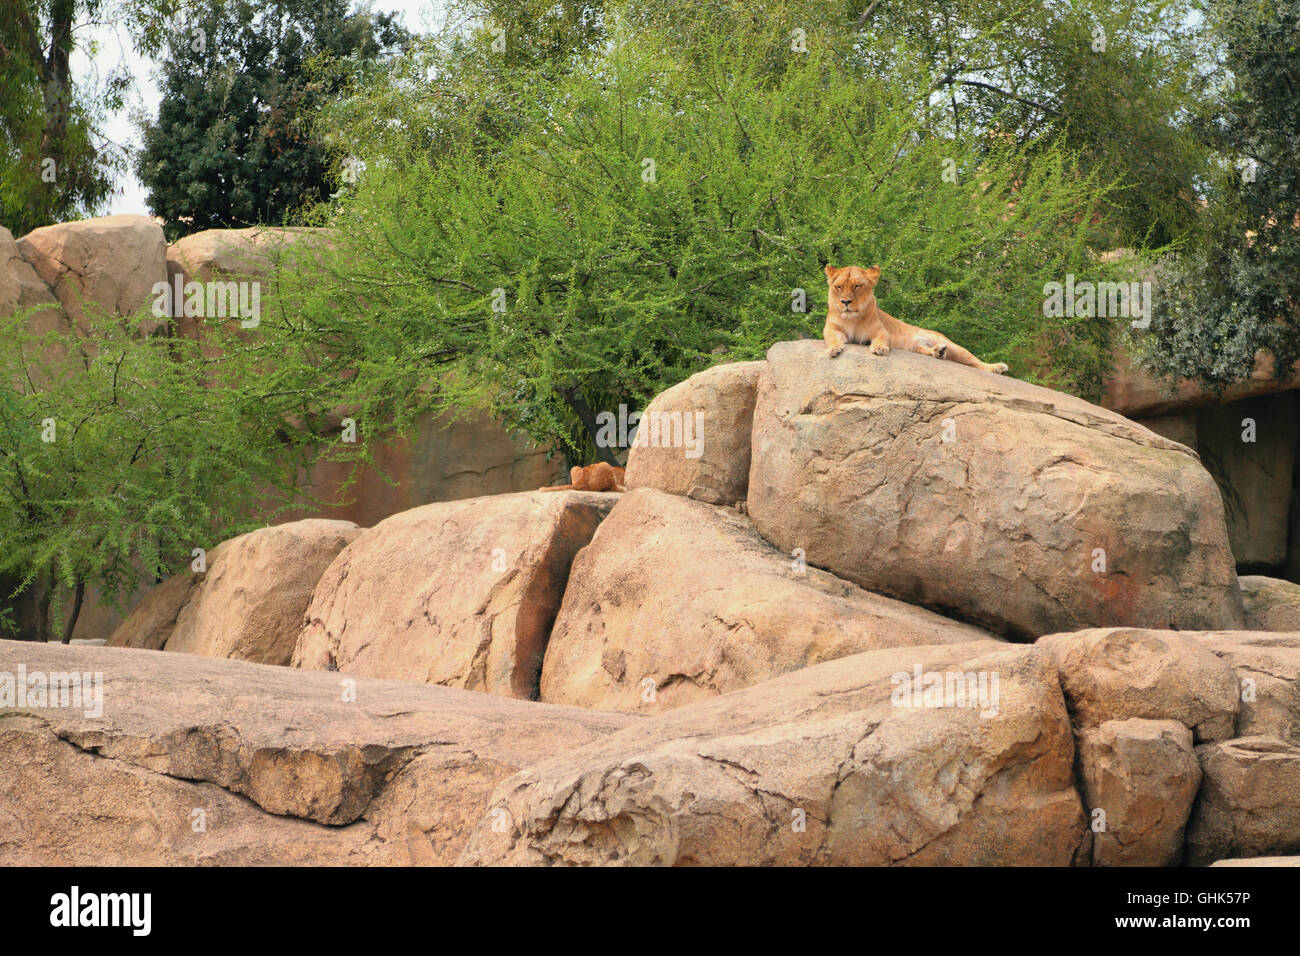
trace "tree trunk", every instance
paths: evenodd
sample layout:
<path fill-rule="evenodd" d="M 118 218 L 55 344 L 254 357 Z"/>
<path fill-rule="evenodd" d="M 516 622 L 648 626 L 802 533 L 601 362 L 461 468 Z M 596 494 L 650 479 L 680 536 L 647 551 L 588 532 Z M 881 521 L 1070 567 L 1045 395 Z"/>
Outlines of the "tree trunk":
<path fill-rule="evenodd" d="M 42 643 L 48 643 L 50 636 L 50 608 L 52 596 L 55 586 L 54 577 L 51 573 L 50 579 L 43 591 L 40 592 L 37 602 L 37 619 L 36 640 Z M 32 587 L 37 586 L 34 581 Z"/>
<path fill-rule="evenodd" d="M 78 578 L 74 590 L 73 606 L 62 637 L 62 644 L 70 644 L 83 603 L 85 587 L 84 580 Z"/>
<path fill-rule="evenodd" d="M 576 413 L 591 436 L 598 458 L 612 465 L 618 466 L 619 462 L 610 449 L 602 447 L 596 439 L 599 429 L 593 412 L 589 405 L 577 394 L 576 390 L 566 388 L 559 391 L 572 410 Z"/>
<path fill-rule="evenodd" d="M 51 10 L 51 39 L 46 66 L 42 79 L 45 122 L 42 144 L 42 156 L 56 159 L 56 175 L 63 176 L 62 155 L 68 124 L 70 92 L 70 57 L 75 0 L 54 0 Z"/>

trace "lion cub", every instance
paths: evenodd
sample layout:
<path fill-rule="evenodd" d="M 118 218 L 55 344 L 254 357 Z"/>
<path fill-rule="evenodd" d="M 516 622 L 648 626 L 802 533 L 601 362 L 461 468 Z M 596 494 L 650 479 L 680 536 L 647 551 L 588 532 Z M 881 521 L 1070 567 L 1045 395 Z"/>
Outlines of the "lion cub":
<path fill-rule="evenodd" d="M 611 465 L 605 462 L 597 462 L 584 467 L 580 466 L 571 467 L 569 484 L 544 487 L 538 490 L 545 491 L 570 490 L 600 492 L 612 491 L 625 492 L 624 479 L 625 469 Z"/>
<path fill-rule="evenodd" d="M 823 334 L 828 356 L 832 358 L 839 354 L 847 343 L 870 344 L 871 353 L 884 355 L 894 348 L 948 360 L 998 374 L 1008 371 L 1007 363 L 985 363 L 941 334 L 902 322 L 879 308 L 874 293 L 874 287 L 880 276 L 880 269 L 874 266 L 866 269 L 856 266 L 836 268 L 828 264 L 825 268 L 828 284 L 828 312 Z"/>

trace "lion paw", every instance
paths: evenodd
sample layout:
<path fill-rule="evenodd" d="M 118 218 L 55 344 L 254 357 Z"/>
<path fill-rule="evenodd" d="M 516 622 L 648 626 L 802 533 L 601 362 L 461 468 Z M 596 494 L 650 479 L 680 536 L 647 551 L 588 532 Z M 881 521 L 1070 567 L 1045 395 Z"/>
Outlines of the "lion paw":
<path fill-rule="evenodd" d="M 887 355 L 890 351 L 890 347 L 887 345 L 872 345 L 870 349 L 871 353 L 877 355 Z"/>
<path fill-rule="evenodd" d="M 934 356 L 939 359 L 945 359 L 948 348 L 948 344 L 942 344 L 934 351 Z"/>
<path fill-rule="evenodd" d="M 996 374 L 1003 374 L 1009 371 L 1009 364 L 1002 362 L 1004 363 L 997 363 L 989 366 L 988 370 Z"/>
<path fill-rule="evenodd" d="M 827 354 L 828 358 L 834 358 L 842 352 L 844 347 L 843 344 L 827 348 Z"/>

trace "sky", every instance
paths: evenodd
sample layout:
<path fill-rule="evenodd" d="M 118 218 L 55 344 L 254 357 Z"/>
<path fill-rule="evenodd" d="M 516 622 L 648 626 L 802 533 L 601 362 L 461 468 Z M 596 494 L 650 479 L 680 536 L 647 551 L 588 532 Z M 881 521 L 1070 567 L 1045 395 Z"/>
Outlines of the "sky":
<path fill-rule="evenodd" d="M 153 60 L 139 56 L 133 49 L 126 32 L 114 24 L 81 26 L 77 33 L 77 43 L 70 66 L 77 81 L 101 78 L 124 63 L 136 82 L 125 109 L 110 115 L 103 134 L 112 142 L 133 147 L 140 146 L 140 135 L 132 119 L 133 114 L 142 110 L 156 117 L 160 96 L 155 80 L 157 65 Z M 370 5 L 375 11 L 401 13 L 405 27 L 414 32 L 427 32 L 441 24 L 442 0 L 375 0 Z M 131 169 L 118 179 L 115 192 L 101 214 L 131 213 L 149 215 L 144 190 Z M 92 59 L 85 51 L 91 40 L 98 46 Z"/>

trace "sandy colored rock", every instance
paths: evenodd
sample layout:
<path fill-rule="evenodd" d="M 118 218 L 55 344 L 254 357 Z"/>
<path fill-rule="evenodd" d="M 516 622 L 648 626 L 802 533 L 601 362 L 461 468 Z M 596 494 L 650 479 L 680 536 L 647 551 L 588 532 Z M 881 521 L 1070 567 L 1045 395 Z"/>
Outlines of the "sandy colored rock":
<path fill-rule="evenodd" d="M 7 229 L 0 227 L 0 316 L 7 316 L 30 308 L 43 307 L 42 312 L 34 314 L 33 318 L 49 312 L 51 320 L 55 317 L 66 322 L 61 306 L 48 285 L 22 255 L 17 243 Z"/>
<path fill-rule="evenodd" d="M 544 652 L 575 553 L 586 545 L 618 495 L 580 492 L 535 492 L 433 504 L 397 514 L 363 533 L 335 559 L 317 585 L 293 659 L 293 666 L 451 686 L 535 700 Z"/>
<path fill-rule="evenodd" d="M 320 578 L 341 551 L 363 531 L 351 522 L 308 519 L 255 530 L 222 543 L 212 556 L 197 592 L 178 611 L 174 630 L 166 645 L 167 651 L 246 660 L 262 664 L 288 665 L 292 658 L 312 594 Z"/>
<path fill-rule="evenodd" d="M 1257 575 L 1244 575 L 1239 578 L 1243 598 L 1246 629 L 1255 631 L 1300 632 L 1300 584 L 1280 579 Z"/>
<path fill-rule="evenodd" d="M 293 304 L 276 301 L 274 297 L 279 291 L 278 270 L 295 271 L 320 269 L 315 252 L 330 245 L 331 229 L 277 226 L 236 229 L 209 229 L 183 237 L 166 248 L 166 268 L 168 281 L 174 289 L 178 281 L 183 292 L 186 283 L 197 282 L 204 286 L 205 304 L 208 283 L 238 282 L 256 284 L 260 307 L 293 308 Z M 202 341 L 206 335 L 205 326 L 215 318 L 227 318 L 229 329 L 241 338 L 253 335 L 247 322 L 260 321 L 260 316 L 244 317 L 228 307 L 225 315 L 205 316 L 185 315 L 185 295 L 177 296 L 173 293 L 173 314 L 178 333 Z M 211 357 L 219 352 L 213 345 L 204 344 L 203 353 Z M 251 305 L 252 288 L 247 293 Z"/>
<path fill-rule="evenodd" d="M 166 259 L 171 269 L 181 271 L 186 281 L 206 282 L 215 278 L 267 278 L 283 259 L 288 249 L 299 246 L 318 247 L 329 243 L 330 230 L 310 227 L 252 227 L 240 229 L 210 229 L 187 235 L 167 247 Z"/>
<path fill-rule="evenodd" d="M 162 650 L 172 636 L 179 613 L 191 600 L 197 591 L 201 577 L 189 572 L 182 572 L 168 578 L 151 589 L 107 639 L 107 646 Z"/>
<path fill-rule="evenodd" d="M 454 418 L 450 414 L 426 415 L 416 420 L 407 439 L 392 439 L 361 438 L 370 442 L 375 464 L 358 468 L 351 484 L 346 483 L 352 471 L 350 462 L 320 461 L 298 483 L 299 490 L 324 505 L 306 504 L 287 513 L 290 518 L 317 516 L 351 521 L 368 528 L 395 514 L 431 503 L 533 490 L 560 481 L 565 459 L 557 456 L 548 460 L 546 448 L 538 448 L 524 438 L 511 436 L 502 424 L 484 412 L 474 412 Z"/>
<path fill-rule="evenodd" d="M 92 303 L 110 314 L 131 315 L 155 302 L 154 285 L 167 279 L 165 260 L 166 245 L 162 228 L 150 218 L 139 215 L 113 215 L 37 228 L 17 241 L 20 252 L 51 290 L 78 329 L 86 328 L 86 306 Z M 166 319 L 146 318 L 141 321 L 141 331 L 148 333 L 166 326 Z"/>
<path fill-rule="evenodd" d="M 1239 685 L 1240 709 L 1236 726 L 1236 736 L 1273 736 L 1300 747 L 1300 633 L 1211 632 L 1195 635 L 1217 656 L 1231 667 Z"/>
<path fill-rule="evenodd" d="M 1195 410 L 1180 413 L 1149 418 L 1134 418 L 1136 423 L 1162 436 L 1185 446 L 1194 451 L 1198 449 L 1198 437 L 1197 433 L 1198 415 Z"/>
<path fill-rule="evenodd" d="M 994 630 L 1024 637 L 1105 624 L 1206 630 L 1241 627 L 1242 608 L 1218 489 L 1193 452 L 1104 409 L 1050 389 L 915 354 L 894 352 L 882 357 L 854 345 L 832 361 L 816 341 L 773 345 L 761 376 L 755 410 L 748 508 L 757 530 L 783 551 L 804 547 L 809 562 L 874 591 L 955 614 Z"/>
<path fill-rule="evenodd" d="M 1300 387 L 1300 361 L 1295 364 L 1290 377 L 1275 377 L 1273 357 L 1262 349 L 1256 356 L 1252 373 L 1246 381 L 1231 385 L 1218 394 L 1201 384 L 1189 379 L 1181 379 L 1167 383 L 1156 378 L 1140 366 L 1124 348 L 1119 347 L 1112 356 L 1113 371 L 1104 384 L 1103 406 L 1131 418 L 1143 418 L 1174 414 L 1211 405 L 1270 394 Z"/>
<path fill-rule="evenodd" d="M 750 466 L 750 439 L 757 381 L 763 362 L 746 362 L 719 365 L 694 375 L 654 397 L 640 421 L 636 442 L 628 453 L 626 480 L 627 489 L 652 488 L 717 505 L 733 505 L 746 500 Z"/>
<path fill-rule="evenodd" d="M 1202 778 L 1190 730 L 1177 721 L 1127 720 L 1109 721 L 1082 731 L 1078 740 L 1080 777 L 1085 804 L 1091 816 L 1099 810 L 1104 811 L 1105 828 L 1093 831 L 1092 860 L 1097 866 L 1176 866 L 1182 858 L 1184 829 Z"/>
<path fill-rule="evenodd" d="M 356 702 L 346 702 L 342 675 L 288 670 L 242 662 L 122 649 L 71 647 L 0 641 L 0 671 L 103 673 L 103 716 L 89 719 L 80 709 L 0 709 L 0 865 L 445 865 L 455 861 L 496 784 L 539 758 L 570 751 L 636 719 L 516 701 L 450 689 L 359 678 L 349 680 Z M 196 810 L 202 811 L 203 832 L 195 832 Z"/>
<path fill-rule="evenodd" d="M 1193 865 L 1203 865 L 1223 858 L 1294 854 L 1300 851 L 1300 748 L 1270 736 L 1251 736 L 1204 745 L 1197 750 L 1205 778 L 1187 830 L 1187 859 Z"/>
<path fill-rule="evenodd" d="M 22 255 L 17 244 L 7 229 L 0 227 L 0 317 L 7 317 L 19 312 L 27 313 L 22 325 L 25 332 L 33 336 L 43 338 L 53 333 L 65 334 L 71 330 L 71 323 L 52 291 Z M 39 366 L 46 361 L 56 368 L 61 367 L 66 356 L 66 346 L 56 341 L 44 344 L 40 353 L 28 351 L 24 354 L 40 360 L 27 362 L 13 385 L 25 388 L 24 378 L 28 376 L 42 386 L 48 381 Z"/>
<path fill-rule="evenodd" d="M 1234 736 L 1235 721 L 1240 706 L 1238 680 L 1229 666 L 1217 657 L 1197 635 L 1171 631 L 1109 628 L 1051 635 L 1039 639 L 1035 644 L 1053 656 L 1059 671 L 1070 711 L 1080 729 L 1094 727 L 1108 721 L 1142 718 L 1152 720 L 1175 720 L 1192 730 L 1197 743 L 1216 741 Z"/>
<path fill-rule="evenodd" d="M 988 640 L 988 632 L 864 590 L 775 550 L 737 512 L 646 488 L 625 494 L 575 560 L 542 666 L 541 700 L 587 707 L 653 713 L 757 684 L 783 673 L 825 661 L 883 647 Z"/>
<path fill-rule="evenodd" d="M 650 717 L 583 748 L 540 763 L 498 786 L 461 859 L 461 864 L 928 865 L 1066 865 L 1088 859 L 1089 837 L 1073 776 L 1073 737 L 1053 665 L 1047 655 L 1034 647 L 979 642 L 870 652 L 805 668 L 751 688 Z M 996 714 L 977 706 L 900 706 L 917 666 L 925 673 L 984 673 L 990 703 L 993 673 L 998 676 Z"/>

